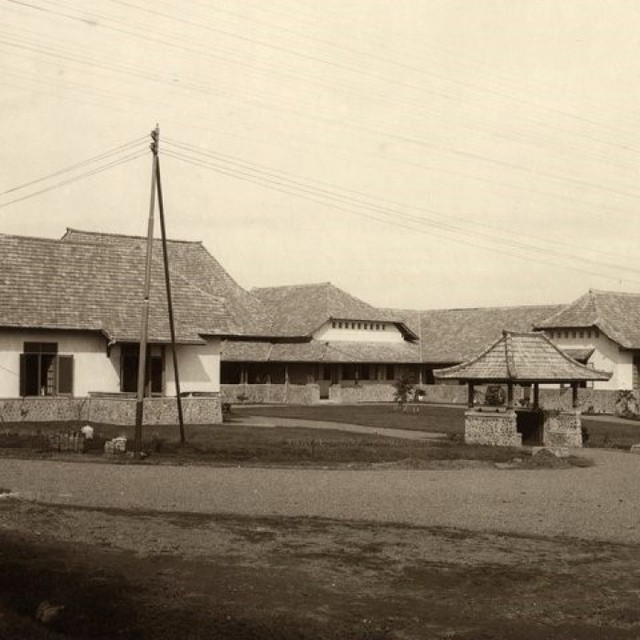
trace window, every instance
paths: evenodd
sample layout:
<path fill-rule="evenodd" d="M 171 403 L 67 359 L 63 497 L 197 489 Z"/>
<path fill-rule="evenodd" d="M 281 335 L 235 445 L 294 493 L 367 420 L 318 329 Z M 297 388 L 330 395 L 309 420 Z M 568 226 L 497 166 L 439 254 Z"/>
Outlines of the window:
<path fill-rule="evenodd" d="M 332 328 L 336 328 L 337 324 L 335 321 L 332 321 Z"/>
<path fill-rule="evenodd" d="M 24 342 L 24 353 L 20 355 L 20 396 L 40 396 L 73 395 L 73 355 L 59 355 L 57 343 Z"/>
<path fill-rule="evenodd" d="M 164 389 L 164 349 L 163 345 L 147 345 L 146 379 L 145 390 L 145 395 L 155 394 L 158 395 L 162 394 Z M 139 358 L 139 344 L 123 344 L 121 350 L 121 392 L 137 392 Z"/>

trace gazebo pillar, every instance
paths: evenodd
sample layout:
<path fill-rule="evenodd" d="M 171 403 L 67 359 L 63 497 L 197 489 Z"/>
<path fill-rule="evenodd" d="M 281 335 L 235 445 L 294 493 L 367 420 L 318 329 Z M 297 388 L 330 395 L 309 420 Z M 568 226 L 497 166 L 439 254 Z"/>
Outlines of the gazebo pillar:
<path fill-rule="evenodd" d="M 514 403 L 513 383 L 510 380 L 507 385 L 507 409 L 513 409 Z"/>
<path fill-rule="evenodd" d="M 535 408 L 539 408 L 539 383 L 534 383 L 533 388 L 533 407 Z"/>
<path fill-rule="evenodd" d="M 574 382 L 573 384 L 572 382 L 572 405 L 573 409 L 577 409 L 578 407 L 578 383 Z"/>
<path fill-rule="evenodd" d="M 470 382 L 468 384 L 468 407 L 469 409 L 473 409 L 474 405 L 474 384 Z"/>

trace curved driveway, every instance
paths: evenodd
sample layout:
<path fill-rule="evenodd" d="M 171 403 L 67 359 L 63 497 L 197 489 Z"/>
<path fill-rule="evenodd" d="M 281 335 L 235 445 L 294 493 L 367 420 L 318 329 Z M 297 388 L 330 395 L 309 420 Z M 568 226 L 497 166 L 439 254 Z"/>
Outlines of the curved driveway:
<path fill-rule="evenodd" d="M 126 465 L 7 459 L 0 460 L 0 488 L 12 490 L 24 499 L 56 504 L 135 509 L 259 515 L 307 516 L 392 522 L 527 534 L 556 535 L 634 543 L 640 543 L 640 456 L 600 450 L 587 450 L 584 454 L 596 459 L 596 466 L 582 469 L 525 471 L 488 468 L 453 470 L 345 470 L 261 468 L 227 468 L 204 466 Z"/>

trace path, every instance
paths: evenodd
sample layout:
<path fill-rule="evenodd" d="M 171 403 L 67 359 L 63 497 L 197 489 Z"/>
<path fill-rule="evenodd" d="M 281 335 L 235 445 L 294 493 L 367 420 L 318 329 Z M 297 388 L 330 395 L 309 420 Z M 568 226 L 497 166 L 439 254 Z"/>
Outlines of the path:
<path fill-rule="evenodd" d="M 71 463 L 37 460 L 0 459 L 0 488 L 10 489 L 24 499 L 56 504 L 129 509 L 258 515 L 305 516 L 406 523 L 415 525 L 450 527 L 480 531 L 491 530 L 527 535 L 564 536 L 640 544 L 640 502 L 637 489 L 640 483 L 640 455 L 588 449 L 585 454 L 595 459 L 596 467 L 561 470 L 502 470 L 491 468 L 454 470 L 344 470 L 261 468 L 221 468 L 200 466 L 130 465 Z"/>

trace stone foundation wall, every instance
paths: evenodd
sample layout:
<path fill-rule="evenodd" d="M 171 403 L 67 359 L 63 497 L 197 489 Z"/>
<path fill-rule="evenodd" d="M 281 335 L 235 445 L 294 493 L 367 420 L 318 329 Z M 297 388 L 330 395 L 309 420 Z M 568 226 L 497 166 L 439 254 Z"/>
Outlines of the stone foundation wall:
<path fill-rule="evenodd" d="M 353 404 L 363 402 L 391 402 L 394 400 L 395 388 L 393 384 L 369 383 L 364 382 L 356 386 L 346 386 L 332 385 L 329 389 L 329 399 L 335 402 L 349 404 Z"/>
<path fill-rule="evenodd" d="M 135 425 L 135 398 L 127 397 L 119 397 L 114 395 L 83 398 L 29 398 L 0 400 L 0 420 L 5 423 L 22 422 L 59 422 L 78 421 L 122 425 Z M 186 424 L 218 424 L 222 422 L 221 400 L 219 394 L 205 397 L 191 397 L 182 399 L 183 415 Z M 143 419 L 144 425 L 174 424 L 178 422 L 176 398 L 145 398 Z"/>
<path fill-rule="evenodd" d="M 465 416 L 465 443 L 498 446 L 507 446 L 518 447 L 522 446 L 522 436 L 517 431 L 517 417 L 515 411 L 497 412 L 466 411 Z"/>
<path fill-rule="evenodd" d="M 281 404 L 304 405 L 317 404 L 320 400 L 320 393 L 318 384 L 295 385 L 275 384 L 243 384 L 231 385 L 221 385 L 221 398 L 223 403 L 239 404 L 243 403 L 258 404 Z"/>
<path fill-rule="evenodd" d="M 581 415 L 579 411 L 573 411 L 571 412 L 564 412 L 557 414 L 549 414 L 545 415 L 544 429 L 543 434 L 543 443 L 545 446 L 578 447 L 582 447 Z"/>

